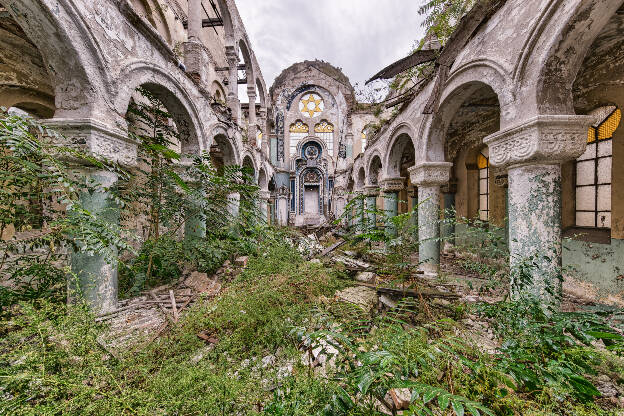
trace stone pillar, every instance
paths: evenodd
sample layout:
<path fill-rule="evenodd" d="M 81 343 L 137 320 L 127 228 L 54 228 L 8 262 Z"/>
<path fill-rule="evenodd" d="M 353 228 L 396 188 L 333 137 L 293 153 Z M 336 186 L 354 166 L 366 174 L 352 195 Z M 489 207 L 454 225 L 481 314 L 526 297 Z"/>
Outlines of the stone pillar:
<path fill-rule="evenodd" d="M 354 215 L 354 224 L 356 228 L 356 232 L 361 233 L 365 231 L 364 218 L 364 201 L 359 194 L 356 195 Z"/>
<path fill-rule="evenodd" d="M 421 269 L 428 275 L 437 275 L 439 269 L 440 247 L 440 223 L 439 219 L 440 195 L 440 187 L 448 182 L 450 175 L 450 169 L 453 163 L 445 162 L 420 162 L 409 169 L 411 182 L 418 187 L 418 200 L 419 204 L 418 213 L 419 253 L 419 260 Z"/>
<path fill-rule="evenodd" d="M 201 42 L 200 37 L 201 32 L 202 28 L 202 19 L 203 13 L 202 11 L 201 0 L 188 0 L 188 42 Z"/>
<path fill-rule="evenodd" d="M 256 99 L 256 89 L 254 85 L 248 85 L 247 90 L 249 101 L 249 106 L 248 129 L 248 142 L 252 147 L 256 147 L 257 118 L 256 115 L 256 107 L 255 103 Z"/>
<path fill-rule="evenodd" d="M 410 196 L 412 208 L 410 220 L 410 224 L 415 227 L 416 227 L 416 231 L 417 233 L 418 219 L 418 189 L 414 188 L 411 195 Z"/>
<path fill-rule="evenodd" d="M 238 65 L 239 59 L 235 47 L 226 47 L 226 56 L 229 68 L 228 77 L 228 106 L 231 110 L 232 114 L 232 119 L 236 122 L 240 124 L 240 102 L 238 98 Z"/>
<path fill-rule="evenodd" d="M 267 109 L 264 107 L 260 107 L 259 112 L 259 125 L 261 126 L 262 134 L 262 141 L 260 147 L 261 151 L 266 157 L 268 159 L 270 158 L 269 149 L 269 144 L 270 138 L 269 131 L 267 127 Z"/>
<path fill-rule="evenodd" d="M 127 168 L 137 164 L 137 143 L 130 139 L 126 133 L 94 119 L 80 119 L 56 118 L 44 121 L 45 125 L 62 134 L 67 146 L 75 147 L 85 153 L 104 157 L 110 161 L 118 163 Z M 77 293 L 82 295 L 92 310 L 97 313 L 105 313 L 115 309 L 117 305 L 117 262 L 114 258 L 109 264 L 103 255 L 76 252 L 71 254 L 71 269 L 78 279 L 69 283 L 70 295 Z M 104 221 L 114 225 L 119 225 L 119 208 L 107 190 L 116 187 L 117 175 L 110 171 L 87 167 L 80 167 L 96 183 L 101 184 L 101 192 L 84 193 L 79 196 L 86 209 Z"/>
<path fill-rule="evenodd" d="M 376 216 L 377 205 L 376 204 L 379 193 L 378 187 L 374 185 L 365 187 L 366 201 L 366 221 L 368 229 L 371 230 L 375 229 L 377 221 Z"/>
<path fill-rule="evenodd" d="M 404 187 L 404 178 L 391 178 L 383 180 L 381 187 L 384 194 L 384 209 L 386 216 L 385 225 L 386 233 L 391 237 L 397 237 L 397 231 L 396 227 L 392 221 L 392 218 L 396 217 L 398 213 L 398 194 Z"/>
<path fill-rule="evenodd" d="M 267 223 L 269 222 L 268 213 L 268 202 L 270 198 L 270 191 L 266 190 L 263 190 L 259 191 L 259 200 L 261 217 L 262 221 Z"/>
<path fill-rule="evenodd" d="M 510 242 L 510 264 L 512 272 L 511 295 L 516 298 L 526 294 L 536 296 L 548 303 L 554 303 L 561 291 L 561 163 L 578 157 L 586 150 L 587 130 L 592 121 L 591 116 L 559 115 L 540 115 L 520 124 L 486 137 L 484 141 L 489 147 L 490 162 L 493 166 L 507 168 L 509 185 L 508 191 Z"/>
<path fill-rule="evenodd" d="M 285 186 L 283 186 L 278 189 L 277 194 L 277 223 L 281 226 L 287 226 L 288 224 L 289 203 L 290 197 L 290 190 Z"/>
<path fill-rule="evenodd" d="M 193 212 L 187 212 L 187 216 L 184 228 L 184 238 L 188 241 L 194 239 L 206 237 L 206 219 L 204 211 L 205 207 L 204 194 L 203 190 L 198 190 L 197 198 L 196 202 L 197 206 L 193 210 Z M 200 187 L 200 184 L 195 184 L 195 186 Z"/>
<path fill-rule="evenodd" d="M 77 295 L 83 298 L 95 313 L 105 313 L 116 309 L 118 292 L 118 269 L 116 260 L 109 262 L 102 254 L 92 254 L 80 252 L 74 252 L 71 256 L 71 270 L 76 275 L 75 280 L 70 280 L 68 287 L 70 299 Z M 101 186 L 101 192 L 84 192 L 80 194 L 80 199 L 83 206 L 100 220 L 110 224 L 119 225 L 120 211 L 111 194 L 108 190 L 116 186 L 117 174 L 104 170 L 91 170 L 86 173 L 93 181 Z M 116 256 L 116 249 L 112 249 L 114 255 Z"/>
<path fill-rule="evenodd" d="M 240 193 L 236 192 L 235 193 L 231 193 L 227 195 L 228 201 L 228 209 L 227 209 L 230 216 L 234 217 L 238 217 L 240 208 Z"/>
<path fill-rule="evenodd" d="M 442 188 L 442 192 L 444 204 L 444 222 L 441 224 L 440 235 L 443 246 L 455 244 L 455 205 L 456 183 L 450 183 Z"/>

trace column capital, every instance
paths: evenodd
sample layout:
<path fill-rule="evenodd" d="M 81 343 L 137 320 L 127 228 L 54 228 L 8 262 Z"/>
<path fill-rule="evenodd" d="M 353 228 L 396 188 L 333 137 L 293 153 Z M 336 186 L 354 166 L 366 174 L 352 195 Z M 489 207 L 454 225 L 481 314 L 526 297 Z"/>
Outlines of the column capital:
<path fill-rule="evenodd" d="M 375 197 L 379 195 L 380 191 L 379 192 L 379 187 L 376 185 L 368 185 L 363 187 L 364 193 L 368 196 Z"/>
<path fill-rule="evenodd" d="M 539 115 L 525 122 L 488 136 L 483 141 L 489 148 L 489 161 L 494 166 L 505 168 L 515 165 L 543 163 L 556 164 L 579 157 L 585 150 L 587 142 L 587 130 L 594 120 L 591 116 L 577 115 Z"/>
<path fill-rule="evenodd" d="M 237 65 L 239 61 L 239 59 L 238 55 L 234 46 L 226 46 L 225 50 L 226 54 L 226 59 L 230 67 Z"/>
<path fill-rule="evenodd" d="M 55 118 L 43 121 L 44 125 L 54 130 L 63 136 L 63 140 L 65 145 L 96 156 L 101 156 L 111 161 L 119 163 L 126 166 L 135 166 L 137 163 L 137 143 L 133 140 L 129 138 L 127 133 L 122 130 L 110 126 L 94 119 L 77 119 Z"/>
<path fill-rule="evenodd" d="M 408 168 L 410 175 L 411 182 L 416 186 L 438 186 L 446 184 L 450 178 L 450 170 L 452 166 L 452 162 L 429 162 L 421 162 L 412 167 Z"/>
<path fill-rule="evenodd" d="M 405 188 L 404 179 L 406 178 L 400 177 L 396 177 L 394 178 L 386 178 L 381 181 L 381 188 L 383 192 L 397 192 L 402 190 Z"/>
<path fill-rule="evenodd" d="M 260 190 L 258 194 L 260 199 L 262 200 L 266 200 L 270 199 L 271 192 L 267 190 Z"/>

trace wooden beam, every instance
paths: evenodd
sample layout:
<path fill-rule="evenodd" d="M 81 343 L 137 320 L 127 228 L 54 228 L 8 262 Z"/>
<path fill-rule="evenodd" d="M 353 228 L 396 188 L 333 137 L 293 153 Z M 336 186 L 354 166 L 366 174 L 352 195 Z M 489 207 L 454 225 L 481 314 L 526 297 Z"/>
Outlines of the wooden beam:
<path fill-rule="evenodd" d="M 220 18 L 209 18 L 205 19 L 202 19 L 202 28 L 213 27 L 220 27 L 224 26 L 223 20 Z M 183 21 L 183 26 L 186 30 L 188 27 L 188 21 L 186 20 L 187 21 Z"/>

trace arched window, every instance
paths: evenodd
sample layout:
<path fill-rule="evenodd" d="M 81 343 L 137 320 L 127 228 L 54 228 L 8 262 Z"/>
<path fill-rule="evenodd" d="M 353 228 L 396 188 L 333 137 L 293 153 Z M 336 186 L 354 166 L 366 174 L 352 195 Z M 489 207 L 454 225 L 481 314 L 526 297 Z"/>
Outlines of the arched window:
<path fill-rule="evenodd" d="M 368 125 L 362 130 L 361 135 L 361 152 L 363 153 L 365 150 L 369 140 L 372 136 L 373 132 L 372 126 Z"/>
<path fill-rule="evenodd" d="M 488 148 L 484 148 L 477 157 L 477 165 L 479 173 L 479 217 L 481 221 L 489 221 L 489 152 Z"/>
<path fill-rule="evenodd" d="M 586 152 L 576 160 L 576 226 L 581 227 L 601 228 L 606 229 L 611 228 L 611 181 L 612 159 L 612 137 L 621 120 L 621 111 L 615 107 L 602 107 L 597 113 L 603 115 L 598 117 L 599 121 L 589 128 Z"/>
<path fill-rule="evenodd" d="M 256 143 L 257 147 L 261 149 L 262 147 L 262 142 L 263 134 L 260 128 L 257 128 L 256 139 Z"/>
<path fill-rule="evenodd" d="M 301 120 L 297 120 L 292 124 L 290 126 L 289 133 L 290 145 L 290 157 L 292 158 L 296 153 L 297 146 L 300 141 L 308 135 L 309 131 L 309 126 Z"/>
<path fill-rule="evenodd" d="M 327 147 L 329 155 L 333 156 L 333 146 L 334 126 L 326 120 L 322 120 L 322 121 L 315 125 L 315 134 L 324 141 Z"/>

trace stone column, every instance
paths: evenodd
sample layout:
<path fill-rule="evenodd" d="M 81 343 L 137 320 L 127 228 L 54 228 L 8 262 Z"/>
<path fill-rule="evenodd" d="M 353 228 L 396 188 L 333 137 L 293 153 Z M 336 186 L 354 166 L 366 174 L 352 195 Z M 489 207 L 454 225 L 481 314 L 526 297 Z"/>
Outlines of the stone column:
<path fill-rule="evenodd" d="M 184 238 L 188 241 L 193 239 L 206 238 L 206 230 L 205 203 L 204 198 L 205 194 L 203 190 L 198 189 L 195 203 L 196 202 L 197 206 L 193 208 L 193 211 L 188 211 L 186 220 L 184 226 Z M 200 188 L 202 184 L 195 184 L 194 187 Z"/>
<path fill-rule="evenodd" d="M 508 169 L 509 191 L 508 195 L 509 213 L 510 266 L 512 271 L 511 294 L 516 298 L 526 294 L 540 297 L 545 302 L 554 303 L 561 291 L 561 163 L 578 157 L 586 150 L 587 130 L 592 121 L 591 116 L 559 115 L 540 115 L 520 124 L 486 137 L 484 141 L 489 147 L 491 165 Z"/>
<path fill-rule="evenodd" d="M 240 102 L 238 98 L 238 65 L 239 59 L 235 47 L 226 47 L 226 56 L 229 68 L 228 77 L 228 106 L 231 110 L 233 120 L 240 124 Z"/>
<path fill-rule="evenodd" d="M 410 196 L 411 201 L 412 205 L 412 210 L 410 220 L 410 224 L 415 227 L 416 227 L 417 230 L 418 222 L 418 188 L 414 187 Z"/>
<path fill-rule="evenodd" d="M 392 218 L 396 217 L 398 213 L 398 194 L 404 187 L 404 178 L 392 178 L 386 179 L 382 182 L 381 187 L 384 194 L 384 209 L 386 216 L 385 226 L 388 236 L 393 237 L 397 237 L 397 231 L 396 226 L 392 223 Z"/>
<path fill-rule="evenodd" d="M 270 191 L 266 190 L 263 190 L 259 191 L 259 200 L 261 217 L 262 221 L 267 223 L 269 222 L 268 213 L 268 203 L 270 196 Z"/>
<path fill-rule="evenodd" d="M 254 85 L 248 85 L 247 90 L 249 101 L 249 106 L 248 129 L 248 142 L 252 147 L 256 147 L 257 118 L 256 115 L 256 107 L 255 103 L 256 99 L 256 90 Z"/>
<path fill-rule="evenodd" d="M 234 217 L 238 217 L 240 208 L 240 193 L 236 192 L 235 193 L 231 193 L 227 195 L 228 201 L 228 207 L 227 209 L 230 216 Z"/>
<path fill-rule="evenodd" d="M 378 186 L 373 185 L 365 187 L 366 201 L 366 221 L 368 229 L 371 230 L 375 229 L 377 220 L 376 218 L 377 202 L 377 197 L 379 194 Z"/>
<path fill-rule="evenodd" d="M 259 112 L 259 125 L 261 126 L 262 134 L 262 141 L 260 147 L 261 151 L 268 159 L 270 158 L 269 149 L 269 144 L 270 138 L 269 131 L 267 127 L 267 109 L 264 107 L 260 107 Z"/>
<path fill-rule="evenodd" d="M 364 216 L 364 201 L 359 191 L 356 195 L 355 205 L 354 220 L 354 224 L 356 228 L 356 232 L 361 233 L 365 231 Z"/>
<path fill-rule="evenodd" d="M 290 190 L 285 186 L 283 186 L 278 189 L 277 194 L 277 223 L 281 226 L 287 226 L 288 224 L 289 203 L 290 197 Z"/>
<path fill-rule="evenodd" d="M 93 254 L 81 252 L 73 252 L 71 256 L 71 270 L 76 276 L 74 281 L 70 280 L 68 287 L 70 299 L 77 295 L 83 298 L 96 313 L 105 313 L 116 309 L 118 293 L 118 269 L 116 260 L 111 261 L 100 254 Z M 120 213 L 119 207 L 108 190 L 115 187 L 118 179 L 117 174 L 103 170 L 87 170 L 86 172 L 90 179 L 101 186 L 101 192 L 84 192 L 79 195 L 82 205 L 98 219 L 114 225 L 119 225 Z M 113 255 L 117 254 L 116 249 L 112 249 Z"/>
<path fill-rule="evenodd" d="M 200 37 L 201 32 L 202 28 L 202 11 L 201 0 L 188 0 L 188 42 L 201 42 Z"/>
<path fill-rule="evenodd" d="M 420 162 L 409 169 L 411 182 L 418 187 L 418 199 L 419 203 L 418 214 L 419 252 L 419 260 L 421 269 L 428 275 L 437 275 L 439 269 L 440 247 L 440 223 L 439 219 L 440 197 L 440 187 L 448 182 L 450 175 L 450 169 L 453 163 L 445 162 Z"/>
<path fill-rule="evenodd" d="M 441 225 L 440 236 L 444 247 L 455 244 L 455 205 L 456 183 L 450 183 L 442 187 L 442 192 L 444 204 L 444 220 Z"/>
<path fill-rule="evenodd" d="M 45 125 L 62 134 L 66 145 L 77 148 L 85 153 L 104 157 L 110 161 L 118 163 L 127 168 L 137 164 L 137 143 L 131 140 L 125 132 L 93 119 L 78 119 L 56 118 L 44 121 Z M 75 252 L 71 254 L 71 269 L 78 279 L 69 282 L 70 297 L 76 293 L 82 296 L 94 312 L 103 313 L 113 310 L 117 307 L 117 293 L 118 287 L 117 262 L 115 258 L 109 263 L 104 255 Z M 84 207 L 100 219 L 114 225 L 119 225 L 120 211 L 109 190 L 114 189 L 118 178 L 116 174 L 107 170 L 84 166 L 79 168 L 96 183 L 101 185 L 100 192 L 82 193 L 80 197 Z M 114 254 L 116 249 L 109 248 Z"/>

